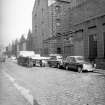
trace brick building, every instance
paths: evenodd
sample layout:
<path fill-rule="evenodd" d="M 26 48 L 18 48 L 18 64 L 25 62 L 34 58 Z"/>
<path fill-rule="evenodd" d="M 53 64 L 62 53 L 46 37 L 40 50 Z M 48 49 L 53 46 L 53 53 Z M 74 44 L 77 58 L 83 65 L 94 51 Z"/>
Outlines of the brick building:
<path fill-rule="evenodd" d="M 33 51 L 34 49 L 35 53 L 38 53 L 42 54 L 43 52 L 43 40 L 44 40 L 49 37 L 48 22 L 48 0 L 35 0 L 35 2 L 32 13 L 32 30 L 33 44 Z"/>
<path fill-rule="evenodd" d="M 48 7 L 47 2 L 46 5 L 46 12 L 49 17 L 47 20 L 49 28 L 48 27 L 45 29 L 49 29 L 46 31 L 50 34 L 46 34 L 45 38 L 42 38 L 40 46 L 41 45 L 45 49 L 44 52 L 45 53 L 47 54 L 52 53 L 57 53 L 61 54 L 66 57 L 68 55 L 81 55 L 85 57 L 87 59 L 99 61 L 104 61 L 105 55 L 105 0 L 56 0 L 56 2 Z M 37 27 L 37 23 L 33 22 L 33 32 L 35 35 L 33 34 L 33 37 L 40 37 L 40 34 L 36 35 L 35 29 L 34 28 Z M 38 9 L 38 6 L 35 6 L 35 12 L 33 12 L 33 17 L 34 15 L 35 17 L 36 10 L 40 13 L 42 9 Z M 37 41 L 41 41 L 37 38 L 33 38 L 37 40 L 33 42 L 37 43 L 35 42 Z M 41 22 L 35 21 L 39 24 Z M 40 25 L 39 30 L 40 28 L 43 25 Z M 35 1 L 38 2 L 38 0 Z M 33 19 L 34 21 L 36 20 L 34 19 Z M 47 10 L 48 8 L 48 12 Z"/>
<path fill-rule="evenodd" d="M 49 46 L 52 46 L 52 48 L 48 47 L 51 49 L 55 49 L 52 51 L 56 53 L 60 53 L 61 52 L 64 56 L 71 55 L 82 55 L 86 57 L 84 58 L 91 59 L 103 59 L 105 56 L 105 49 L 104 45 L 105 41 L 104 39 L 105 35 L 105 1 L 103 0 L 97 1 L 99 0 L 72 0 L 70 4 L 71 5 L 65 6 L 67 4 L 64 4 L 64 7 L 67 9 L 63 8 L 62 10 L 63 4 L 62 6 L 60 2 L 57 7 L 59 7 L 61 8 L 61 12 L 59 16 L 59 19 L 57 19 L 60 23 L 59 28 L 56 28 L 56 35 L 49 39 L 44 42 L 48 43 L 49 41 L 49 43 L 54 42 L 54 44 Z M 61 48 L 57 48 L 57 46 L 61 46 Z M 56 7 L 57 6 L 53 7 L 56 8 Z M 69 17 L 68 15 L 69 13 Z"/>
<path fill-rule="evenodd" d="M 74 31 L 73 36 L 75 41 L 73 42 L 75 42 L 73 46 L 74 50 L 74 55 L 77 55 L 79 53 L 83 55 L 85 56 L 85 58 L 92 60 L 100 61 L 100 62 L 104 60 L 105 56 L 105 1 L 103 0 L 84 0 L 86 1 L 82 2 L 78 5 L 73 8 L 71 8 L 72 18 L 72 24 Z M 75 40 L 79 38 L 82 41 Z M 80 48 L 80 52 L 79 50 Z M 76 53 L 77 51 L 78 53 Z"/>
<path fill-rule="evenodd" d="M 50 5 L 48 9 L 49 9 L 49 16 L 48 14 L 49 18 L 49 33 L 50 35 L 48 39 L 46 40 L 44 40 L 44 45 L 46 46 L 46 50 L 48 46 L 48 53 L 58 53 L 62 54 L 63 52 L 63 44 L 61 40 L 62 40 L 61 36 L 66 32 L 69 30 L 70 26 L 68 21 L 70 20 L 68 16 L 69 16 L 66 10 L 70 7 L 70 1 L 66 1 L 62 0 L 61 1 L 57 1 L 51 5 Z M 67 22 L 62 21 L 64 20 Z"/>

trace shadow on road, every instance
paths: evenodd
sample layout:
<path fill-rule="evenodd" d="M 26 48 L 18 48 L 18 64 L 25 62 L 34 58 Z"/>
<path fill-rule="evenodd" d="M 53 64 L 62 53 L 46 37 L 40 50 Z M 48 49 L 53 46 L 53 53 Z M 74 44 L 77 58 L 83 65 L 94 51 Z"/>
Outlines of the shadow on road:
<path fill-rule="evenodd" d="M 93 73 L 95 73 L 100 74 L 100 75 L 105 77 L 105 73 L 98 71 L 93 71 Z"/>
<path fill-rule="evenodd" d="M 37 101 L 34 99 L 33 101 L 33 105 L 39 105 Z"/>

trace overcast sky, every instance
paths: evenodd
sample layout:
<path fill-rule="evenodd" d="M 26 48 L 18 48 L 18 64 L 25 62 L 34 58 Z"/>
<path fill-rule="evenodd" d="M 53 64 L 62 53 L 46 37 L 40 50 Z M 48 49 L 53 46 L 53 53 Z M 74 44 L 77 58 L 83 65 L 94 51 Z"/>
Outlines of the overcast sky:
<path fill-rule="evenodd" d="M 26 37 L 27 36 L 28 30 L 31 29 L 32 29 L 32 11 L 35 0 L 0 0 L 0 44 L 3 43 L 4 45 L 8 45 L 9 43 L 10 42 L 11 42 L 17 38 L 19 39 L 23 33 Z M 51 1 L 53 0 L 49 0 Z"/>

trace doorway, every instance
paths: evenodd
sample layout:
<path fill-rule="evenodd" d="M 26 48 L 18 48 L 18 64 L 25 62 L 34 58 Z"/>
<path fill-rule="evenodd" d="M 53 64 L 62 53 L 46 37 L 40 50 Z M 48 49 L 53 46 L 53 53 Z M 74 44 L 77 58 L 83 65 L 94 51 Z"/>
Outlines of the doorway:
<path fill-rule="evenodd" d="M 57 54 L 61 54 L 61 48 L 57 48 Z"/>
<path fill-rule="evenodd" d="M 97 55 L 97 38 L 96 34 L 92 35 L 89 35 L 89 59 L 92 60 L 96 59 Z"/>

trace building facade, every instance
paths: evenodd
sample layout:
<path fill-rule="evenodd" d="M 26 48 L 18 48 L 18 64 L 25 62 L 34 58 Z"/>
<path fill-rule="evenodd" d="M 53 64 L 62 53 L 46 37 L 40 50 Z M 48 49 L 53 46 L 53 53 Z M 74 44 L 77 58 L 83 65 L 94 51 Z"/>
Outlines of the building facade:
<path fill-rule="evenodd" d="M 48 7 L 48 5 L 45 1 L 44 5 L 46 3 L 46 13 L 44 13 L 48 18 L 46 22 L 48 27 L 44 30 L 48 29 L 48 34 L 43 38 L 41 37 L 41 39 L 35 38 L 35 43 L 38 41 L 41 49 L 42 45 L 45 50 L 44 49 L 44 53 L 48 54 L 51 53 L 57 53 L 61 54 L 65 57 L 69 55 L 80 55 L 85 57 L 86 59 L 100 61 L 104 61 L 105 57 L 105 1 L 103 0 L 56 0 L 56 2 Z M 38 30 L 35 31 L 36 28 L 34 28 L 38 26 L 35 26 L 41 22 L 41 19 L 37 17 L 38 16 L 34 14 L 38 12 L 39 13 L 41 12 L 43 6 L 41 5 L 40 9 L 38 9 L 38 5 L 34 7 L 37 8 L 33 13 L 33 22 L 34 20 L 32 27 L 33 25 L 33 37 L 39 37 L 44 35 L 38 34 L 36 34 Z M 34 21 L 37 20 L 34 16 L 36 16 L 40 22 L 38 21 Z M 39 25 L 38 29 L 40 29 L 41 26 L 43 26 L 43 25 Z M 38 1 L 39 0 L 36 0 L 36 4 Z M 37 46 L 37 44 L 34 44 L 35 45 Z M 40 31 L 43 32 L 45 31 Z"/>
<path fill-rule="evenodd" d="M 65 1 L 63 0 L 59 1 L 55 0 L 57 1 L 51 5 L 50 5 L 48 9 L 49 9 L 49 32 L 50 36 L 45 42 L 44 40 L 45 45 L 47 44 L 49 45 L 45 47 L 48 47 L 48 52 L 49 54 L 54 53 L 58 53 L 62 54 L 63 52 L 63 45 L 62 41 L 63 42 L 61 37 L 58 36 L 61 36 L 66 32 L 69 30 L 70 26 L 69 22 L 68 24 L 69 19 L 68 15 L 67 10 L 70 6 L 70 1 Z M 65 23 L 64 21 L 65 19 Z"/>
<path fill-rule="evenodd" d="M 60 21 L 61 20 L 59 27 L 60 28 L 56 28 L 56 37 L 48 38 L 50 39 L 49 43 L 54 42 L 55 45 L 49 45 L 53 47 L 56 46 L 55 49 L 53 48 L 50 49 L 54 49 L 53 53 L 59 53 L 61 52 L 64 56 L 71 55 L 79 55 L 86 56 L 84 57 L 91 60 L 96 59 L 103 59 L 105 56 L 105 42 L 104 38 L 105 34 L 105 5 L 105 1 L 101 0 L 100 1 L 96 0 L 72 0 L 69 6 L 67 7 L 66 5 L 66 9 L 63 8 L 60 14 L 62 14 L 59 19 L 56 20 Z M 62 8 L 62 4 L 61 6 L 60 3 L 58 7 Z M 57 46 L 59 46 L 63 47 L 61 49 L 58 47 L 57 49 Z M 67 15 L 68 13 L 69 15 L 69 16 Z"/>
<path fill-rule="evenodd" d="M 34 49 L 35 53 L 38 53 L 42 54 L 43 52 L 43 40 L 44 40 L 49 37 L 48 22 L 48 0 L 35 0 L 35 2 L 32 13 L 32 30 L 33 44 L 33 51 Z"/>

